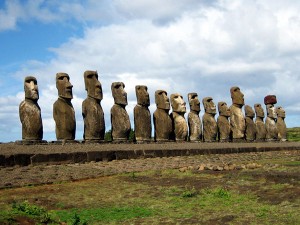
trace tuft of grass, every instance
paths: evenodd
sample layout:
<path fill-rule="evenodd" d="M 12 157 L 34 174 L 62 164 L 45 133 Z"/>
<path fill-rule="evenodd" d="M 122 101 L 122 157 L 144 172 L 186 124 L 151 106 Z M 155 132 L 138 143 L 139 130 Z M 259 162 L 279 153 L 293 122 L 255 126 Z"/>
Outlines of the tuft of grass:
<path fill-rule="evenodd" d="M 197 192 L 195 188 L 193 187 L 190 189 L 186 187 L 185 186 L 185 190 L 181 193 L 181 197 L 184 198 L 188 198 L 195 197 L 197 194 Z"/>

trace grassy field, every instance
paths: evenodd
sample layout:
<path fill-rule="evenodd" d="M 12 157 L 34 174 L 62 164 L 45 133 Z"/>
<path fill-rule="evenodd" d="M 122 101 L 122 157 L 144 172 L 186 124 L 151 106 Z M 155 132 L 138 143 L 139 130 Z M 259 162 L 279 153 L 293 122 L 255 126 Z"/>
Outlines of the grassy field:
<path fill-rule="evenodd" d="M 287 128 L 287 139 L 290 141 L 300 141 L 300 127 L 297 127 L 293 128 Z"/>
<path fill-rule="evenodd" d="M 37 186 L 28 186 L 20 188 L 4 189 L 0 190 L 0 224 L 70 224 L 74 225 L 93 224 L 273 224 L 300 224 L 300 183 L 299 179 L 300 169 L 300 160 L 286 161 L 275 160 L 277 161 L 260 162 L 263 166 L 257 169 L 226 171 L 194 171 L 180 172 L 176 170 L 154 171 L 124 174 L 80 181 Z"/>

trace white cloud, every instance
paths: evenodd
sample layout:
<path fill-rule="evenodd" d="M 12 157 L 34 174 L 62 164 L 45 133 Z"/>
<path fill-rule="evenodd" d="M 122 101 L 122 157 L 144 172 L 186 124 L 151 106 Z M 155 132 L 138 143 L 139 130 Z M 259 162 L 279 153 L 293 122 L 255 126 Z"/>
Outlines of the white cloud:
<path fill-rule="evenodd" d="M 124 81 L 128 95 L 129 104 L 127 108 L 132 120 L 132 111 L 135 104 L 135 85 L 144 84 L 148 86 L 151 100 L 151 112 L 155 111 L 154 92 L 158 89 L 165 89 L 170 97 L 171 93 L 180 92 L 186 101 L 188 92 L 198 92 L 200 99 L 207 96 L 212 96 L 216 104 L 220 101 L 226 101 L 230 106 L 231 102 L 229 90 L 231 86 L 240 86 L 245 95 L 246 104 L 263 103 L 264 96 L 268 94 L 276 94 L 278 98 L 278 104 L 286 108 L 287 115 L 296 120 L 288 120 L 290 126 L 296 126 L 300 111 L 297 103 L 300 92 L 299 75 L 299 50 L 300 44 L 298 20 L 300 7 L 298 3 L 277 1 L 281 4 L 267 4 L 267 1 L 219 1 L 212 4 L 199 4 L 192 0 L 185 2 L 190 4 L 177 3 L 172 5 L 172 1 L 166 1 L 158 12 L 154 13 L 161 1 L 123 1 L 119 0 L 110 5 L 108 9 L 115 13 L 115 18 L 122 18 L 123 22 L 114 23 L 114 19 L 105 25 L 96 23 L 91 26 L 87 26 L 82 37 L 78 38 L 71 38 L 59 47 L 50 49 L 56 54 L 54 58 L 48 62 L 31 61 L 15 74 L 16 77 L 22 77 L 28 74 L 36 74 L 39 84 L 41 96 L 39 101 L 44 119 L 45 129 L 49 136 L 53 137 L 54 125 L 52 118 L 52 105 L 57 97 L 57 92 L 55 86 L 55 74 L 60 71 L 69 73 L 74 93 L 73 105 L 76 110 L 78 134 L 76 138 L 81 139 L 83 126 L 81 115 L 81 102 L 86 96 L 83 80 L 83 72 L 88 69 L 97 70 L 103 87 L 104 97 L 102 105 L 105 112 L 106 128 L 110 128 L 110 119 L 109 112 L 113 102 L 110 91 L 110 84 L 115 81 Z M 82 21 L 89 14 L 90 6 L 102 5 L 97 1 L 88 1 L 89 7 L 85 8 L 77 2 L 73 3 L 74 15 L 82 15 Z M 63 3 L 58 11 L 64 11 L 68 5 Z M 85 14 L 81 11 L 88 8 Z M 92 14 L 92 18 L 96 18 L 96 14 Z"/>

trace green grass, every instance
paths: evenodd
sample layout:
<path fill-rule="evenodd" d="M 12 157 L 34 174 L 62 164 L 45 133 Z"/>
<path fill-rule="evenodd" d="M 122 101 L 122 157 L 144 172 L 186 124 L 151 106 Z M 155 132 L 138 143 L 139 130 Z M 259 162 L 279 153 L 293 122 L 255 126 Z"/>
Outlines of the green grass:
<path fill-rule="evenodd" d="M 292 128 L 287 128 L 287 139 L 290 141 L 300 141 L 300 127 L 296 127 Z"/>
<path fill-rule="evenodd" d="M 153 171 L 130 173 L 75 182 L 67 182 L 48 185 L 7 189 L 0 190 L 0 224 L 13 224 L 17 217 L 22 216 L 32 219 L 38 223 L 59 224 L 63 222 L 73 225 L 98 224 L 202 224 L 300 224 L 300 217 L 299 213 L 300 197 L 294 194 L 300 192 L 299 181 L 285 178 L 285 183 L 277 183 L 261 175 L 268 173 L 260 168 L 255 170 L 235 171 L 218 173 L 194 172 L 182 173 L 177 170 Z M 299 161 L 281 161 L 282 166 L 286 170 L 278 172 L 278 176 L 286 177 L 290 175 L 296 176 L 300 171 L 300 167 L 291 165 L 299 164 Z M 280 199 L 277 203 L 272 203 L 273 198 Z"/>

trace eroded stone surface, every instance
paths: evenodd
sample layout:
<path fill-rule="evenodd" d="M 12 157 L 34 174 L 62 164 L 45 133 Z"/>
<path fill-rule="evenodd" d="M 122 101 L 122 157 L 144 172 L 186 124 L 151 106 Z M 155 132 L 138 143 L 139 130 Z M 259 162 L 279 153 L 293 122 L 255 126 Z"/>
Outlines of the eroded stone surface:
<path fill-rule="evenodd" d="M 284 108 L 280 106 L 278 106 L 277 108 L 276 106 L 277 121 L 278 137 L 279 140 L 282 141 L 286 141 L 287 139 L 287 130 L 285 120 L 286 114 Z"/>
<path fill-rule="evenodd" d="M 253 141 L 256 139 L 256 126 L 253 120 L 255 115 L 254 110 L 250 107 L 252 106 L 246 105 L 245 108 L 245 126 L 246 124 L 245 133 L 245 137 L 246 141 L 252 142 Z"/>
<path fill-rule="evenodd" d="M 174 135 L 175 142 L 176 141 L 186 141 L 187 139 L 188 132 L 188 128 L 184 115 L 186 111 L 186 104 L 183 99 L 182 95 L 178 94 L 180 93 L 174 93 L 176 94 L 171 94 L 171 102 L 172 110 L 173 110 L 171 114 L 172 124 Z"/>
<path fill-rule="evenodd" d="M 155 101 L 157 108 L 155 111 L 153 115 L 154 131 L 154 137 L 155 141 L 169 141 L 171 137 L 172 131 L 172 122 L 171 118 L 169 114 L 170 104 L 169 99 L 167 95 L 167 92 L 163 90 L 157 90 L 155 93 Z"/>
<path fill-rule="evenodd" d="M 115 103 L 111 109 L 111 120 L 112 136 L 112 140 L 115 141 L 127 141 L 129 138 L 131 127 L 129 116 L 125 108 L 127 104 L 127 94 L 124 90 L 125 86 L 123 82 L 113 82 L 111 86 L 112 95 L 114 99 L 114 103 Z"/>
<path fill-rule="evenodd" d="M 22 126 L 22 139 L 24 140 L 28 140 L 35 141 L 42 140 L 43 136 L 43 127 L 40 108 L 37 102 L 38 102 L 39 96 L 38 87 L 36 78 L 32 76 L 27 76 L 24 80 L 24 82 L 25 100 L 22 101 L 19 106 L 19 113 L 20 119 Z"/>
<path fill-rule="evenodd" d="M 150 100 L 147 86 L 142 85 L 138 85 L 135 87 L 137 100 L 137 104 L 134 108 L 134 124 L 135 138 L 137 142 L 150 141 L 151 139 L 151 133 L 152 129 L 151 122 L 151 116 L 150 112 L 148 108 L 150 104 Z"/>
<path fill-rule="evenodd" d="M 266 104 L 267 116 L 265 124 L 266 126 L 266 140 L 269 141 L 274 141 L 278 140 L 278 130 L 276 124 L 276 122 L 277 116 L 275 108 L 273 104 Z M 277 96 L 271 95 L 272 98 L 269 102 L 267 96 L 265 98 L 265 103 L 276 102 L 277 102 L 276 97 Z"/>
<path fill-rule="evenodd" d="M 67 73 L 56 73 L 56 86 L 58 90 L 58 97 L 57 101 L 53 105 L 53 116 L 55 121 L 56 127 L 56 136 L 57 140 L 74 140 L 75 138 L 76 127 L 75 112 L 71 100 L 73 98 L 72 89 L 72 85 L 69 80 L 71 79 Z"/>
<path fill-rule="evenodd" d="M 245 119 L 242 110 L 242 108 L 244 104 L 244 96 L 239 87 L 232 87 L 230 90 L 232 100 L 232 104 L 230 107 L 231 116 L 230 117 L 230 122 L 232 134 L 232 140 L 236 142 L 243 141 L 245 136 Z"/>
<path fill-rule="evenodd" d="M 265 117 L 264 111 L 261 105 L 262 104 L 257 103 L 253 105 L 255 106 L 254 107 L 256 115 L 255 123 L 256 125 L 256 141 L 265 141 L 266 137 L 266 129 L 264 121 L 264 117 Z"/>
<path fill-rule="evenodd" d="M 202 122 L 199 116 L 200 110 L 201 112 L 200 106 L 200 102 L 198 98 L 198 94 L 196 93 L 189 93 L 188 96 L 189 103 L 190 107 L 190 111 L 188 115 L 188 119 L 189 135 L 189 140 L 192 142 L 197 142 L 202 141 Z"/>
<path fill-rule="evenodd" d="M 228 119 L 230 116 L 230 111 L 226 103 L 224 102 L 220 102 L 219 101 L 218 106 L 219 115 L 217 119 L 218 133 L 218 138 L 220 142 L 229 142 L 230 140 L 230 136 L 231 132 L 230 123 Z"/>
<path fill-rule="evenodd" d="M 205 142 L 215 142 L 216 140 L 218 130 L 217 125 L 217 123 L 215 119 L 216 111 L 216 107 L 213 101 L 213 98 L 209 97 L 207 97 L 202 100 L 204 106 L 205 112 L 202 119 L 203 125 L 203 137 Z"/>
<path fill-rule="evenodd" d="M 100 103 L 103 98 L 102 87 L 100 82 L 98 79 L 98 75 L 97 71 L 85 71 L 84 74 L 85 88 L 87 92 L 87 98 L 83 101 L 82 106 L 82 112 L 84 123 L 84 134 L 83 136 L 84 140 L 89 141 L 100 140 L 104 140 L 105 126 L 104 113 Z"/>

